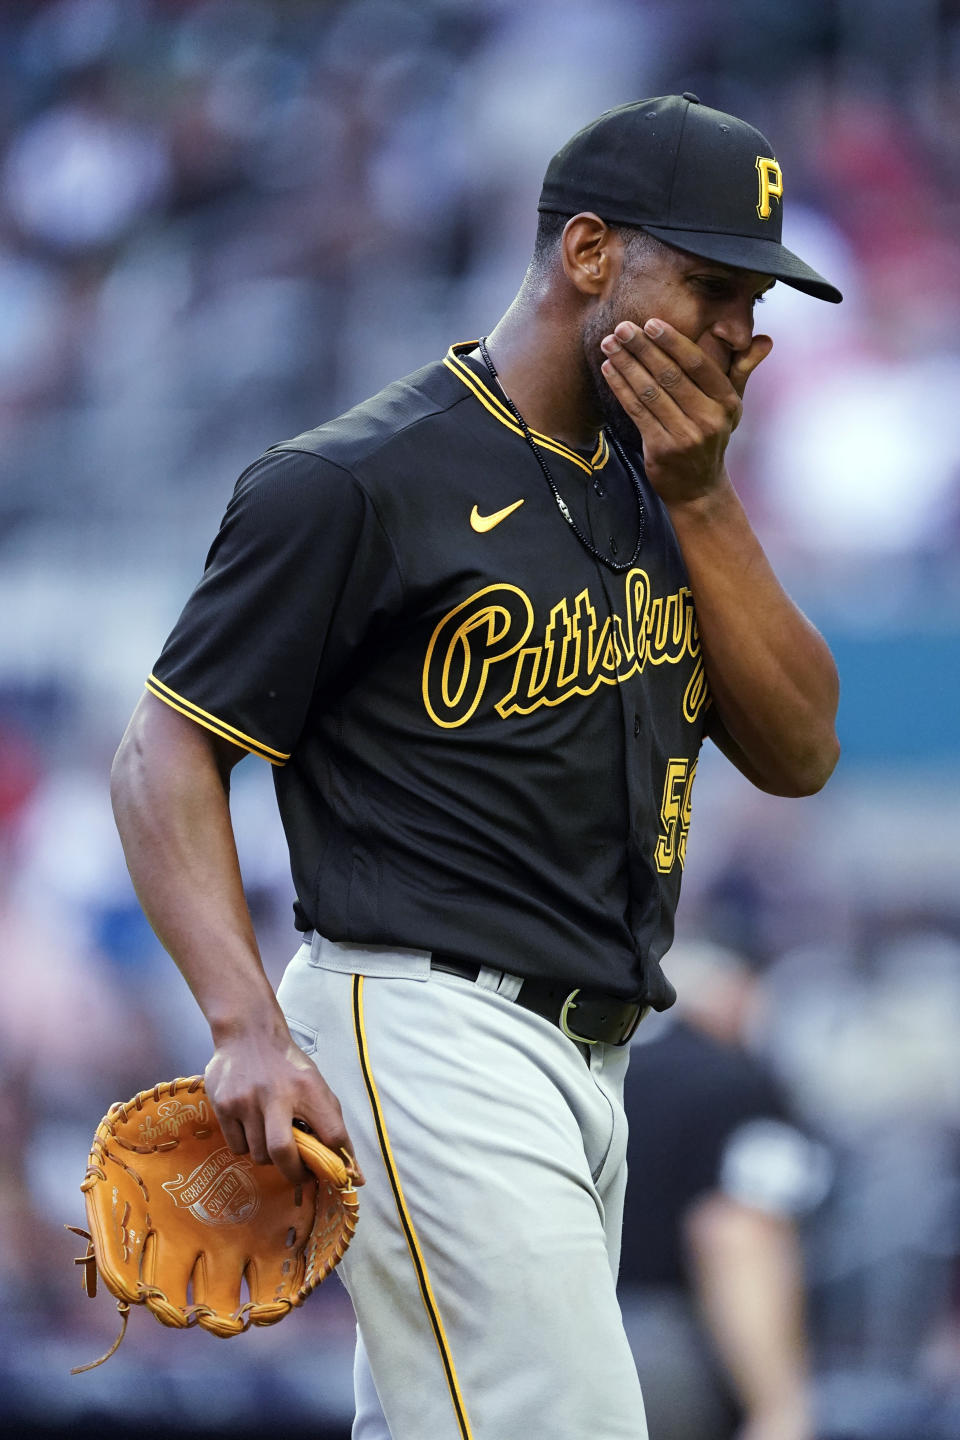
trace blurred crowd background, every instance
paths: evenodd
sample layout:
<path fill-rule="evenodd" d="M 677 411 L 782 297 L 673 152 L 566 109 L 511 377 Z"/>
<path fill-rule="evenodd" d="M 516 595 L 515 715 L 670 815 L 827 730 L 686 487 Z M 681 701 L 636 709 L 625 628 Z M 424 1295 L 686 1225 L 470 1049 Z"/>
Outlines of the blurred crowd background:
<path fill-rule="evenodd" d="M 960 5 L 948 0 L 646 0 L 200 0 L 0 2 L 0 972 L 0 1390 L 9 1433 L 158 1433 L 160 1413 L 185 1433 L 342 1435 L 350 1413 L 351 1313 L 336 1281 L 281 1327 L 225 1342 L 167 1332 L 142 1312 L 109 1367 L 71 1379 L 68 1367 L 99 1355 L 116 1333 L 111 1300 L 83 1297 L 63 1222 L 84 1223 L 79 1189 L 94 1124 L 111 1101 L 206 1064 L 210 1041 L 186 989 L 141 918 L 112 826 L 106 782 L 111 758 L 145 676 L 196 577 L 238 472 L 267 445 L 315 424 L 495 322 L 518 286 L 533 240 L 538 187 L 549 155 L 587 119 L 628 99 L 687 89 L 771 135 L 785 176 L 785 240 L 845 291 L 837 308 L 777 287 L 758 316 L 776 346 L 751 383 L 730 469 L 783 580 L 831 642 L 841 667 L 843 760 L 822 796 L 790 803 L 757 794 L 713 753 L 700 764 L 674 976 L 700 996 L 704 953 L 749 977 L 753 998 L 727 1036 L 771 1074 L 809 1148 L 809 1184 L 777 1184 L 778 1148 L 750 1203 L 787 1208 L 802 1242 L 818 1434 L 852 1440 L 958 1440 L 960 1408 Z M 273 978 L 294 948 L 289 875 L 267 767 L 250 759 L 235 774 L 235 812 L 250 901 Z M 644 1185 L 635 1177 L 628 1220 L 635 1245 L 644 1232 Z"/>

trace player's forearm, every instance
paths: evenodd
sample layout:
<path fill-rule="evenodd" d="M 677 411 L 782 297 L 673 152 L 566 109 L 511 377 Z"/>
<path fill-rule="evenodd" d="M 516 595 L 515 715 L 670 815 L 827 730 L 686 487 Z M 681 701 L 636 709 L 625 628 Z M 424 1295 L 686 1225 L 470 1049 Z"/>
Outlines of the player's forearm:
<path fill-rule="evenodd" d="M 130 873 L 142 907 L 157 935 L 178 966 L 206 1016 L 217 1044 L 239 1029 L 282 1026 L 282 1017 L 262 966 L 243 888 L 229 811 L 226 774 L 205 731 L 147 695 L 133 716 L 115 759 L 110 781 L 114 812 Z"/>
<path fill-rule="evenodd" d="M 804 1440 L 812 1434 L 803 1329 L 802 1268 L 796 1232 L 789 1220 L 766 1214 L 720 1196 L 710 1196 L 700 1203 L 688 1217 L 685 1227 L 695 1292 L 714 1345 L 733 1382 L 738 1397 L 751 1420 L 770 1420 L 769 1433 Z"/>
<path fill-rule="evenodd" d="M 727 477 L 711 494 L 668 506 L 691 581 L 708 679 L 719 718 L 747 761 L 748 774 L 765 789 L 783 795 L 806 795 L 820 789 L 832 772 L 840 751 L 835 731 L 838 685 L 836 666 L 824 640 L 786 594 L 775 575 Z"/>

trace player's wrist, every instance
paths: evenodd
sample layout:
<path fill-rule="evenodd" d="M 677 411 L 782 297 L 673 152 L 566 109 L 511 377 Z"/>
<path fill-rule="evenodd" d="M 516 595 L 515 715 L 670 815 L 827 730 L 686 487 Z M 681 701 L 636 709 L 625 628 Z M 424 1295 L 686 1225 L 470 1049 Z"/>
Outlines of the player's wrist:
<path fill-rule="evenodd" d="M 283 1015 L 271 990 L 266 997 L 252 997 L 239 1004 L 235 1001 L 207 1008 L 206 1015 L 214 1045 L 218 1050 L 236 1044 L 266 1046 L 276 1045 L 285 1048 L 290 1044 L 290 1036 Z"/>
<path fill-rule="evenodd" d="M 670 487 L 664 486 L 660 494 L 675 526 L 678 520 L 686 520 L 693 524 L 711 524 L 724 515 L 731 504 L 738 505 L 736 493 L 725 466 L 721 466 L 710 480 L 693 488 L 678 485 Z"/>

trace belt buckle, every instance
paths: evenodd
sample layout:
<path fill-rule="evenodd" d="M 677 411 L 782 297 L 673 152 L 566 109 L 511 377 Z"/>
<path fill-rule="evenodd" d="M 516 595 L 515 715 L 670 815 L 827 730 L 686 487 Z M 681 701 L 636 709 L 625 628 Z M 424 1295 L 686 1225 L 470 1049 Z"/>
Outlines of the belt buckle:
<path fill-rule="evenodd" d="M 571 1011 L 577 1008 L 576 1001 L 581 992 L 580 986 L 568 995 L 561 1009 L 558 1026 L 567 1037 L 579 1044 L 592 1045 L 600 1043 L 599 1038 L 592 1038 L 579 1034 L 569 1026 L 568 1017 Z M 651 1007 L 637 1005 L 634 1017 L 626 1030 L 610 1043 L 620 1046 L 626 1045 L 631 1040 L 639 1025 L 649 1012 Z"/>
<path fill-rule="evenodd" d="M 559 1020 L 559 1026 L 563 1033 L 574 1042 L 589 1045 L 594 1045 L 600 1042 L 596 1039 L 589 1038 L 578 1034 L 569 1027 L 567 1020 L 570 1011 L 576 1009 L 576 999 L 582 987 L 578 987 L 569 993 L 561 1009 Z"/>

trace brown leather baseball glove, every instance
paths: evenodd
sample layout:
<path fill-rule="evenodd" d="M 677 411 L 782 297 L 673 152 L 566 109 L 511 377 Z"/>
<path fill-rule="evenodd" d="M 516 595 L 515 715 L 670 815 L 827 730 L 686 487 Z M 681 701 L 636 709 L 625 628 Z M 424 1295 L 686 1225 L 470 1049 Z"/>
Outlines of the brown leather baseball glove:
<path fill-rule="evenodd" d="M 345 1252 L 357 1224 L 357 1195 L 352 1182 L 352 1167 L 304 1129 L 294 1128 L 300 1155 L 314 1179 L 294 1187 L 275 1166 L 255 1166 L 249 1157 L 229 1150 L 206 1094 L 202 1075 L 160 1084 L 110 1108 L 96 1130 L 82 1187 L 90 1231 L 66 1227 L 89 1241 L 87 1254 L 78 1258 L 88 1296 L 96 1293 L 97 1271 L 117 1301 L 124 1322 L 114 1346 L 101 1359 L 74 1369 L 73 1374 L 96 1367 L 114 1353 L 124 1336 L 130 1304 L 145 1304 L 163 1324 L 183 1329 L 197 1324 L 221 1338 L 281 1320 L 331 1272 Z"/>

